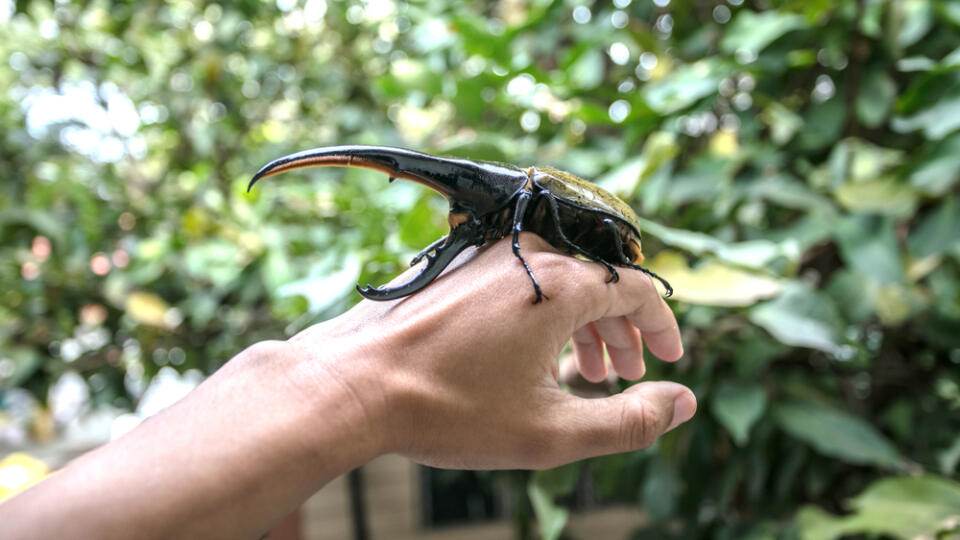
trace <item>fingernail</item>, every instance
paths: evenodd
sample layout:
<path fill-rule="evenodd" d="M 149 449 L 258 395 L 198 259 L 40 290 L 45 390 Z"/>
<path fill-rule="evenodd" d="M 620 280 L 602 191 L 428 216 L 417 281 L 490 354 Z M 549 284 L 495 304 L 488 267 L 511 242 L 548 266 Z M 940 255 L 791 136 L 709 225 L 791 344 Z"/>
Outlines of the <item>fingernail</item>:
<path fill-rule="evenodd" d="M 680 424 L 685 422 L 691 419 L 696 411 L 697 407 L 697 402 L 693 393 L 688 390 L 684 390 L 675 398 L 672 419 L 667 431 L 671 430 Z"/>

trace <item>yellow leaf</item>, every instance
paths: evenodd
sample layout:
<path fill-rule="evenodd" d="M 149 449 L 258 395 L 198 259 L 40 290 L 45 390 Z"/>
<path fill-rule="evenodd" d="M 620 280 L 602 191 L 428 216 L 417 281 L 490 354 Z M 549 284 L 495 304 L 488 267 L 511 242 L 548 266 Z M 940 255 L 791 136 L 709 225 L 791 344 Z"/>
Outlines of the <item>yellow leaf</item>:
<path fill-rule="evenodd" d="M 709 145 L 709 149 L 712 154 L 720 156 L 731 156 L 736 154 L 739 149 L 737 131 L 729 129 L 720 129 L 710 138 Z"/>
<path fill-rule="evenodd" d="M 673 299 L 692 304 L 733 307 L 749 306 L 760 300 L 774 297 L 781 292 L 783 285 L 779 279 L 746 271 L 712 260 L 707 260 L 693 268 L 688 265 L 684 256 L 675 251 L 662 251 L 648 261 L 648 268 L 670 282 L 674 289 Z"/>
<path fill-rule="evenodd" d="M 877 213 L 900 216 L 912 214 L 917 204 L 917 195 L 910 186 L 899 182 L 892 178 L 880 178 L 882 179 L 847 183 L 836 190 L 835 195 L 837 199 L 846 209 L 854 212 Z"/>
<path fill-rule="evenodd" d="M 155 294 L 144 292 L 134 292 L 129 295 L 126 301 L 125 309 L 128 315 L 141 324 L 162 328 L 171 328 L 168 314 L 171 308 L 164 300 Z"/>
<path fill-rule="evenodd" d="M 934 254 L 921 258 L 909 261 L 907 269 L 907 276 L 911 283 L 916 282 L 922 279 L 938 267 L 942 261 L 943 257 L 941 253 L 934 253 Z"/>
<path fill-rule="evenodd" d="M 212 226 L 212 221 L 206 212 L 200 206 L 191 206 L 183 215 L 181 222 L 181 229 L 188 235 L 194 237 L 201 237 L 207 235 Z"/>
<path fill-rule="evenodd" d="M 903 286 L 893 283 L 882 285 L 874 297 L 875 308 L 878 316 L 883 323 L 888 326 L 895 326 L 900 324 L 906 320 L 911 314 L 911 307 L 907 290 Z"/>
<path fill-rule="evenodd" d="M 49 469 L 45 463 L 25 453 L 12 453 L 0 461 L 0 502 L 33 485 L 49 475 Z"/>
<path fill-rule="evenodd" d="M 280 122 L 274 121 L 268 121 L 263 124 L 262 129 L 262 135 L 267 141 L 276 142 L 282 139 L 285 132 L 284 126 Z"/>

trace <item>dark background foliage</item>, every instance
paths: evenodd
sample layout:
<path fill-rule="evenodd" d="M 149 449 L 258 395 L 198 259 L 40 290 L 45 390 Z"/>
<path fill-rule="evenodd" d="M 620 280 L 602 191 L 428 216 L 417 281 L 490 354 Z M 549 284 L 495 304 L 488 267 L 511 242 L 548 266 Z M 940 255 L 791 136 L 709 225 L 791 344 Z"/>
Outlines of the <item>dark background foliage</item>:
<path fill-rule="evenodd" d="M 8 2 L 0 2 L 0 300 L 0 417 L 5 447 L 34 447 L 66 438 L 69 424 L 87 411 L 135 411 L 158 372 L 176 382 L 210 372 L 253 341 L 286 337 L 355 303 L 354 282 L 383 283 L 445 229 L 444 200 L 416 185 L 387 184 L 383 175 L 361 170 L 317 170 L 244 191 L 251 172 L 273 157 L 313 146 L 347 143 L 396 145 L 469 158 L 556 166 L 594 180 L 623 197 L 645 218 L 645 244 L 652 268 L 672 281 L 687 354 L 676 366 L 651 365 L 648 377 L 677 380 L 693 387 L 702 405 L 696 418 L 649 449 L 525 475 L 527 502 L 544 536 L 559 537 L 577 485 L 588 482 L 596 499 L 635 502 L 652 518 L 636 538 L 828 538 L 862 532 L 898 537 L 957 531 L 960 508 L 960 375 L 960 3 L 946 0 L 673 0 L 438 2 L 279 0 L 276 4 L 167 2 Z M 531 533 L 521 518 L 517 535 Z"/>

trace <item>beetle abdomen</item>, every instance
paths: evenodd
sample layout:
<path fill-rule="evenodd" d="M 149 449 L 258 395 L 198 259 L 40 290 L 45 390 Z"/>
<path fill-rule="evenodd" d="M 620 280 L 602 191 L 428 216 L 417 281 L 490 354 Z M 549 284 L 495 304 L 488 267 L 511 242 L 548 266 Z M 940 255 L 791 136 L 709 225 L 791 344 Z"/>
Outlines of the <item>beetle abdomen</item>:
<path fill-rule="evenodd" d="M 567 243 L 561 235 L 581 250 L 580 254 L 588 258 L 606 261 L 616 264 L 627 262 L 641 263 L 643 259 L 639 235 L 635 233 L 633 227 L 622 220 L 570 204 L 562 199 L 554 198 L 558 211 L 559 223 L 555 223 L 549 208 L 549 203 L 544 199 L 551 194 L 544 194 L 536 198 L 535 205 L 524 218 L 523 229 L 537 234 L 555 247 L 567 253 L 577 253 Z"/>

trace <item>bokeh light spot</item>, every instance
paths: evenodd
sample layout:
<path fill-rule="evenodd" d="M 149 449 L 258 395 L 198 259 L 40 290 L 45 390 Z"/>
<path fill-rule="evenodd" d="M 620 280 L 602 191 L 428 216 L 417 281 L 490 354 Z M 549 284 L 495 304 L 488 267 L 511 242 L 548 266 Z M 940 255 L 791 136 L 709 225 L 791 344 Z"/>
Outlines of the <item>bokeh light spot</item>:
<path fill-rule="evenodd" d="M 31 249 L 34 256 L 39 262 L 43 262 L 50 256 L 52 249 L 51 244 L 48 238 L 44 236 L 38 236 L 34 238 Z"/>
<path fill-rule="evenodd" d="M 625 100 L 618 100 L 611 104 L 608 110 L 608 113 L 611 120 L 616 123 L 621 123 L 626 119 L 630 112 L 631 108 L 630 103 Z"/>
<path fill-rule="evenodd" d="M 572 15 L 575 22 L 579 24 L 586 24 L 591 20 L 592 16 L 590 9 L 584 6 L 577 6 L 573 11 Z"/>
<path fill-rule="evenodd" d="M 31 261 L 26 261 L 21 266 L 21 276 L 26 280 L 31 281 L 37 279 L 39 276 L 39 268 L 36 263 Z"/>
<path fill-rule="evenodd" d="M 103 252 L 98 252 L 91 257 L 90 264 L 91 271 L 98 276 L 103 276 L 110 272 L 111 266 L 109 258 Z"/>

